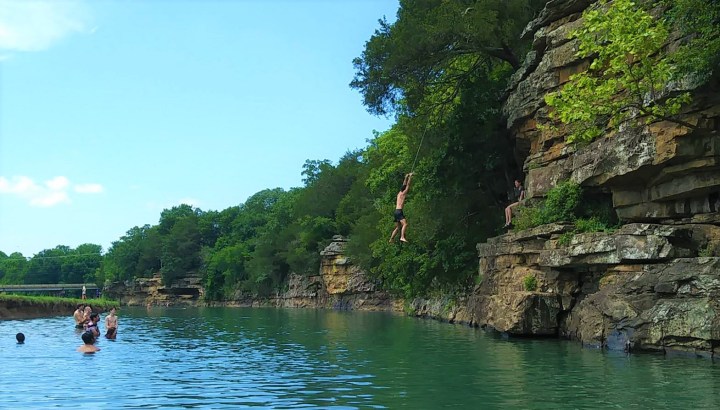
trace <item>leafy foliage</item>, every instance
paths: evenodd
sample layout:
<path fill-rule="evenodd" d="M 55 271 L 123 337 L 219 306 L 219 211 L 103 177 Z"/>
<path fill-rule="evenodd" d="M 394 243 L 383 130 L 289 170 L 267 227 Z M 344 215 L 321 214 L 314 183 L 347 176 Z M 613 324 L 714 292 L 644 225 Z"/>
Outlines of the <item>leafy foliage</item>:
<path fill-rule="evenodd" d="M 646 3 L 650 8 L 654 3 L 628 0 L 603 0 L 583 13 L 583 25 L 569 36 L 578 40 L 578 56 L 591 61 L 587 70 L 572 76 L 560 91 L 546 95 L 545 100 L 554 110 L 550 116 L 565 125 L 569 142 L 588 142 L 604 134 L 607 127 L 616 128 L 632 120 L 644 119 L 649 122 L 659 119 L 671 120 L 692 127 L 673 116 L 679 113 L 682 106 L 691 100 L 688 92 L 672 92 L 674 85 L 691 75 L 707 78 L 717 62 L 720 46 L 718 22 L 720 5 L 715 1 L 685 0 L 673 3 L 672 7 L 662 10 L 660 18 L 655 18 L 652 11 L 643 8 Z M 689 40 L 675 49 L 667 49 L 672 29 L 679 26 L 686 31 L 693 30 Z M 687 26 L 695 22 L 698 26 Z M 696 10 L 704 10 L 702 15 Z"/>
<path fill-rule="evenodd" d="M 570 244 L 573 238 L 575 233 L 573 232 L 566 232 L 562 234 L 561 234 L 557 241 L 558 246 L 559 245 L 566 246 Z"/>
<path fill-rule="evenodd" d="M 596 216 L 589 218 L 578 218 L 575 222 L 575 233 L 594 232 L 610 232 L 614 230 L 614 226 L 611 225 L 607 222 Z"/>
<path fill-rule="evenodd" d="M 534 275 L 530 274 L 523 277 L 523 287 L 525 291 L 530 291 L 528 292 L 535 291 L 537 288 L 537 279 Z"/>
<path fill-rule="evenodd" d="M 366 44 L 362 55 L 353 61 L 357 73 L 350 86 L 361 91 L 366 106 L 371 113 L 382 115 L 395 111 L 408 112 L 417 112 L 428 94 L 442 95 L 441 102 L 451 102 L 465 82 L 494 61 L 516 68 L 520 65 L 518 56 L 528 46 L 520 40 L 520 34 L 529 20 L 545 5 L 545 1 L 531 0 L 467 0 L 455 1 L 433 0 L 401 0 L 396 22 L 390 24 L 384 19 L 379 21 L 380 26 Z"/>
<path fill-rule="evenodd" d="M 541 204 L 534 206 L 523 206 L 518 208 L 518 215 L 514 220 L 515 227 L 521 230 L 526 229 L 545 224 L 556 222 L 571 222 L 575 220 L 579 211 L 582 197 L 582 188 L 576 183 L 568 180 L 558 184 L 547 192 L 546 198 Z"/>
<path fill-rule="evenodd" d="M 26 258 L 21 254 L 16 252 L 8 256 L 0 252 L 0 283 L 9 284 L 71 283 L 82 283 L 95 281 L 96 272 L 101 268 L 103 259 L 101 246 L 94 244 L 83 244 L 74 249 L 67 246 L 60 245 L 52 249 L 43 250 L 31 258 Z"/>

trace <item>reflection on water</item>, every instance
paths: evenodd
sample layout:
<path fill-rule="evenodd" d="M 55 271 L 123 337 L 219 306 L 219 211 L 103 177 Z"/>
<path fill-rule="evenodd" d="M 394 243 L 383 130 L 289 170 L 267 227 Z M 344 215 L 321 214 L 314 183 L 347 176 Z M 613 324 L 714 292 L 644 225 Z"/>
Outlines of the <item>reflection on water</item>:
<path fill-rule="evenodd" d="M 525 340 L 504 341 L 477 329 L 380 313 L 232 308 L 157 309 L 126 309 L 120 311 L 120 327 L 116 342 L 102 338 L 97 345 L 103 350 L 94 355 L 82 355 L 74 350 L 82 343 L 70 317 L 0 322 L 0 408 L 25 407 L 167 408 L 172 407 L 233 408 L 251 407 L 266 408 L 445 408 L 720 408 L 720 368 L 709 361 L 646 355 L 627 355 L 584 349 L 572 342 Z M 15 334 L 21 330 L 28 337 L 24 345 L 15 345 Z"/>

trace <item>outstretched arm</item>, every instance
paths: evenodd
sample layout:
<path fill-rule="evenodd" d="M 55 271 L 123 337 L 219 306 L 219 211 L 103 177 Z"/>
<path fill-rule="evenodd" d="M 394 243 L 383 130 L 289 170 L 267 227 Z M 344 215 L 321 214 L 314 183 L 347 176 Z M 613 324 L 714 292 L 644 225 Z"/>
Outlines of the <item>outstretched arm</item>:
<path fill-rule="evenodd" d="M 404 181 L 405 188 L 406 189 L 402 192 L 406 194 L 409 190 L 410 189 L 410 185 L 413 174 L 414 173 L 411 173 L 407 174 Z"/>

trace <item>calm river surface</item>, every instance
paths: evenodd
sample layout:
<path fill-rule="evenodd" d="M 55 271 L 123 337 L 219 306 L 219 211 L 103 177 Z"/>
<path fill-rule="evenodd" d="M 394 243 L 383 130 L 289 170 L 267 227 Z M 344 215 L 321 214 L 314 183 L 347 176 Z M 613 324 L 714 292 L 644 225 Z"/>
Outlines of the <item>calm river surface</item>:
<path fill-rule="evenodd" d="M 70 316 L 18 321 L 0 321 L 0 408 L 347 408 L 391 408 L 429 409 L 449 407 L 475 409 L 656 408 L 681 409 L 720 409 L 720 366 L 703 359 L 673 358 L 651 355 L 626 355 L 581 348 L 577 343 L 552 340 L 503 340 L 481 330 L 383 313 L 234 308 L 144 309 L 123 308 L 119 313 L 120 325 L 117 341 L 102 339 L 97 344 L 103 350 L 91 356 L 74 351 L 81 343 Z M 24 345 L 15 345 L 15 334 L 21 330 L 28 337 Z"/>

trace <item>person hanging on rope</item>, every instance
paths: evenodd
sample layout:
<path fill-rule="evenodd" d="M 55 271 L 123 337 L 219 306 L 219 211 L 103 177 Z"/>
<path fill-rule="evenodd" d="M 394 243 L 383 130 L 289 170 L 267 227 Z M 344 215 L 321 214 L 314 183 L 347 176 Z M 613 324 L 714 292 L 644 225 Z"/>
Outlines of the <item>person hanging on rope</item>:
<path fill-rule="evenodd" d="M 505 209 L 505 224 L 503 228 L 507 228 L 511 227 L 512 223 L 512 209 L 518 205 L 519 205 L 520 201 L 524 200 L 525 196 L 525 191 L 519 179 L 514 179 L 514 188 L 512 194 L 511 202 Z"/>
<path fill-rule="evenodd" d="M 399 230 L 400 232 L 400 242 L 407 242 L 405 235 L 407 227 L 407 221 L 403 213 L 403 208 L 406 197 L 409 190 L 412 177 L 414 173 L 410 173 L 405 175 L 403 183 L 396 197 L 396 207 L 394 213 L 394 218 L 396 225 L 391 235 L 389 242 L 392 242 Z"/>

